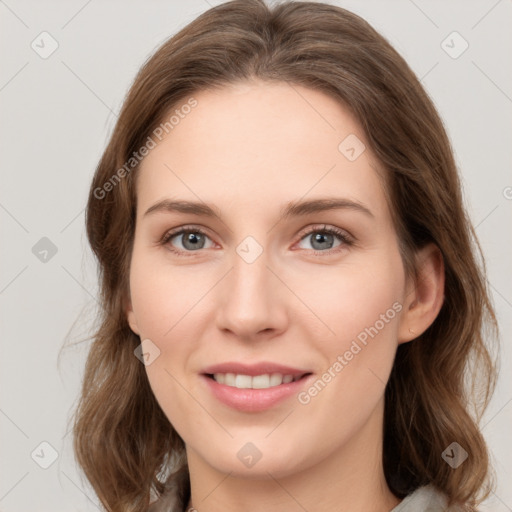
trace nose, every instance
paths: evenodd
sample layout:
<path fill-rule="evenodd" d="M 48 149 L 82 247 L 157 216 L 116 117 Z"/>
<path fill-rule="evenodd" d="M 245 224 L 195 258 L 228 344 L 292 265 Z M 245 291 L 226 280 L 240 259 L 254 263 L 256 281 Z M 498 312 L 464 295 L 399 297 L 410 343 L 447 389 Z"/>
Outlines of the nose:
<path fill-rule="evenodd" d="M 276 276 L 275 270 L 269 268 L 269 262 L 265 251 L 253 262 L 249 262 L 235 252 L 233 259 L 232 269 L 221 282 L 216 298 L 217 306 L 216 320 L 218 329 L 230 334 L 234 337 L 246 341 L 254 341 L 264 338 L 274 337 L 286 330 L 289 319 L 289 310 L 286 302 L 291 300 L 285 286 Z"/>

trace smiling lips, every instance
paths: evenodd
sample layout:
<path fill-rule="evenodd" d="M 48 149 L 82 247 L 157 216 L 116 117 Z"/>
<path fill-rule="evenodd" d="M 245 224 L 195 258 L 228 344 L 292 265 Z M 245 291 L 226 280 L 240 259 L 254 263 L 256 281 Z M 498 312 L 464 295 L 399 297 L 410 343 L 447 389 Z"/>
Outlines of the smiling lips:
<path fill-rule="evenodd" d="M 312 376 L 311 372 L 268 362 L 264 362 L 252 365 L 247 365 L 232 362 L 211 366 L 202 371 L 202 375 L 211 391 L 218 400 L 231 407 L 241 411 L 252 412 L 262 411 L 274 405 L 298 391 L 304 384 L 307 377 Z"/>
<path fill-rule="evenodd" d="M 241 389 L 266 389 L 272 387 L 278 386 L 284 383 L 289 383 L 300 378 L 289 374 L 285 375 L 279 373 L 265 374 L 254 376 L 242 374 L 228 373 L 215 373 L 213 376 L 214 380 L 220 384 Z"/>

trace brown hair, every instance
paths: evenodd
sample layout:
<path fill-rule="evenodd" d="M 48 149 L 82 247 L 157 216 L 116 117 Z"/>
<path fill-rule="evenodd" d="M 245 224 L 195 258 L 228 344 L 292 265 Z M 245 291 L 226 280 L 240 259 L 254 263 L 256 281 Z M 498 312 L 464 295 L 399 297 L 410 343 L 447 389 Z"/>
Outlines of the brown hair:
<path fill-rule="evenodd" d="M 298 84 L 326 93 L 350 109 L 361 124 L 369 144 L 386 173 L 386 188 L 406 271 L 415 274 L 415 251 L 431 241 L 438 246 L 444 259 L 446 284 L 444 304 L 437 318 L 419 340 L 400 345 L 385 395 L 383 466 L 390 489 L 400 498 L 429 482 L 448 495 L 450 503 L 463 502 L 470 510 L 491 492 L 491 482 L 487 447 L 477 425 L 494 389 L 497 371 L 484 339 L 497 339 L 498 330 L 485 279 L 485 264 L 473 228 L 463 206 L 460 183 L 447 134 L 432 103 L 408 65 L 382 36 L 361 18 L 341 8 L 314 2 L 286 2 L 270 8 L 261 0 L 235 0 L 208 10 L 161 46 L 141 68 L 127 96 L 113 133 L 94 175 L 87 207 L 87 235 L 100 267 L 102 314 L 87 360 L 82 392 L 74 423 L 74 447 L 77 460 L 104 506 L 111 511 L 146 511 L 152 497 L 161 497 L 171 470 L 187 471 L 184 445 L 159 406 L 148 383 L 144 367 L 133 354 L 141 340 L 129 328 L 126 316 L 130 260 L 135 227 L 137 163 L 133 156 L 170 111 L 197 91 L 250 79 Z M 459 468 L 453 470 L 440 455 L 455 440 L 470 454 Z"/>

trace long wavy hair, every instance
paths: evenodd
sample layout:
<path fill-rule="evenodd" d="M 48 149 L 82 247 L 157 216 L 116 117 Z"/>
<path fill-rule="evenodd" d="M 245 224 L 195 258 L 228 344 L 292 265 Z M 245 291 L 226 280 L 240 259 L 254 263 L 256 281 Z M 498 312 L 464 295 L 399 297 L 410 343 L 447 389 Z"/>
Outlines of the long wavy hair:
<path fill-rule="evenodd" d="M 78 462 L 104 507 L 111 512 L 147 511 L 151 501 L 164 497 L 167 483 L 175 481 L 186 495 L 187 465 L 183 442 L 153 396 L 143 364 L 133 354 L 141 339 L 129 329 L 126 313 L 129 272 L 135 224 L 138 151 L 174 108 L 187 103 L 195 92 L 251 79 L 302 85 L 325 93 L 352 111 L 365 132 L 368 143 L 385 170 L 385 188 L 407 274 L 416 275 L 414 252 L 431 241 L 441 250 L 445 266 L 445 296 L 442 310 L 421 339 L 400 345 L 385 393 L 383 468 L 389 487 L 400 498 L 422 485 L 432 484 L 448 496 L 450 503 L 462 503 L 470 511 L 488 496 L 495 482 L 488 451 L 478 425 L 494 389 L 497 371 L 493 348 L 499 332 L 485 277 L 485 263 L 474 229 L 464 208 L 460 182 L 450 143 L 438 113 L 414 73 L 392 46 L 363 19 L 339 7 L 315 2 L 285 2 L 269 7 L 261 0 L 234 0 L 208 10 L 168 40 L 142 66 L 129 91 L 112 134 L 93 176 L 86 212 L 87 236 L 99 266 L 101 313 L 87 359 L 81 394 L 74 416 L 74 450 Z M 470 454 L 466 461 L 455 470 L 443 460 L 442 453 L 454 440 Z"/>

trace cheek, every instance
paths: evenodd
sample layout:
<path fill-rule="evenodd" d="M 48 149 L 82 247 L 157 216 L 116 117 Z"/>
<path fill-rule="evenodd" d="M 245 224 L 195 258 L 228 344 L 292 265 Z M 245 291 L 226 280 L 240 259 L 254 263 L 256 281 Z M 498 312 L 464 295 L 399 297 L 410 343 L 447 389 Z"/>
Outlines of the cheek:
<path fill-rule="evenodd" d="M 130 288 L 132 305 L 136 318 L 141 340 L 150 339 L 158 348 L 159 354 L 150 365 L 146 366 L 147 376 L 155 397 L 168 417 L 179 424 L 183 409 L 189 411 L 193 404 L 185 390 L 188 386 L 186 382 L 188 375 L 184 375 L 191 356 L 199 350 L 201 341 L 201 326 L 211 321 L 211 312 L 207 310 L 208 301 L 204 295 L 215 285 L 214 276 L 206 269 L 199 270 L 199 266 L 175 266 L 167 265 L 161 253 L 157 258 L 134 246 L 130 272 Z"/>
<path fill-rule="evenodd" d="M 130 271 L 130 288 L 132 305 L 142 337 L 164 340 L 172 337 L 174 328 L 186 320 L 190 313 L 196 314 L 202 298 L 213 284 L 211 272 L 208 276 L 206 270 L 199 270 L 199 266 L 172 266 L 165 263 L 165 256 L 160 253 L 156 258 L 144 254 L 143 250 L 134 250 Z"/>
<path fill-rule="evenodd" d="M 317 288 L 310 294 L 311 304 L 315 304 L 322 319 L 332 331 L 317 347 L 324 356 L 325 368 L 314 385 L 305 392 L 299 402 L 306 406 L 312 416 L 319 418 L 326 414 L 338 424 L 354 427 L 364 421 L 382 397 L 395 357 L 404 278 L 399 252 L 392 251 L 356 267 L 343 269 L 333 277 L 330 282 L 326 279 L 318 284 L 329 286 L 328 293 Z M 347 423 L 347 417 L 351 417 L 352 421 Z"/>
<path fill-rule="evenodd" d="M 307 303 L 322 322 L 322 335 L 314 337 L 315 348 L 322 356 L 324 366 L 321 370 L 320 381 L 315 388 L 308 391 L 300 403 L 310 403 L 312 414 L 321 416 L 325 410 L 320 404 L 328 402 L 333 405 L 331 414 L 344 416 L 349 411 L 356 411 L 364 416 L 376 403 L 382 395 L 392 367 L 397 347 L 397 339 L 404 278 L 400 255 L 392 251 L 387 254 L 382 253 L 373 261 L 369 258 L 364 265 L 340 267 L 338 271 L 313 276 L 315 286 L 303 291 Z"/>
<path fill-rule="evenodd" d="M 335 309 L 331 307 L 331 315 L 336 326 L 334 330 L 344 341 L 357 339 L 364 343 L 366 335 L 370 329 L 376 335 L 374 329 L 378 330 L 381 344 L 390 338 L 392 327 L 396 326 L 397 308 L 396 304 L 400 294 L 392 273 L 378 278 L 361 274 L 351 276 L 350 281 L 346 283 L 344 291 L 340 293 Z"/>
<path fill-rule="evenodd" d="M 187 392 L 188 386 L 183 374 L 190 356 L 197 348 L 199 337 L 190 322 L 194 315 L 201 314 L 202 305 L 199 301 L 205 290 L 200 285 L 200 277 L 184 267 L 171 268 L 163 263 L 164 258 L 160 257 L 158 263 L 153 257 L 134 247 L 130 271 L 130 288 L 132 305 L 136 318 L 141 340 L 149 338 L 158 348 L 158 356 L 146 368 L 147 377 L 155 398 L 166 415 L 180 433 L 188 431 L 188 422 L 195 414 L 199 415 L 202 411 L 193 409 L 195 404 Z"/>
<path fill-rule="evenodd" d="M 300 273 L 296 269 L 284 278 L 308 308 L 301 307 L 305 313 L 297 321 L 299 328 L 310 329 L 315 326 L 315 337 L 331 355 L 349 346 L 352 340 L 362 333 L 360 338 L 364 339 L 364 332 L 377 323 L 378 330 L 383 332 L 382 338 L 389 338 L 397 323 L 397 310 L 401 306 L 396 304 L 403 296 L 404 278 L 400 255 L 397 251 L 380 252 L 333 267 L 320 267 Z M 308 275 L 306 280 L 300 275 Z"/>

